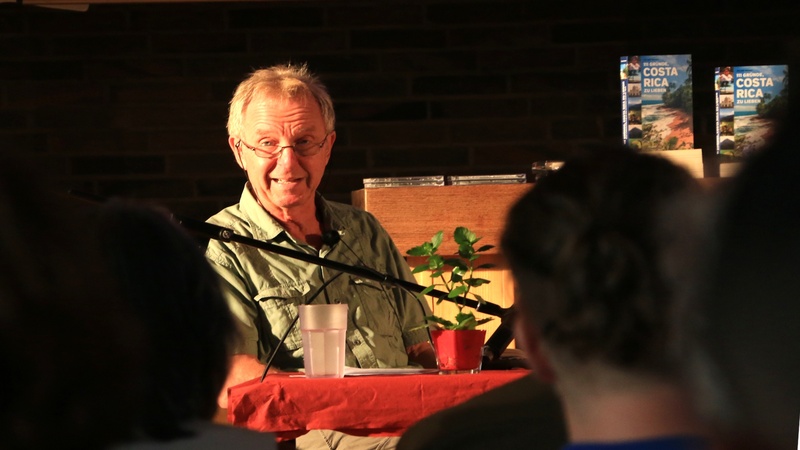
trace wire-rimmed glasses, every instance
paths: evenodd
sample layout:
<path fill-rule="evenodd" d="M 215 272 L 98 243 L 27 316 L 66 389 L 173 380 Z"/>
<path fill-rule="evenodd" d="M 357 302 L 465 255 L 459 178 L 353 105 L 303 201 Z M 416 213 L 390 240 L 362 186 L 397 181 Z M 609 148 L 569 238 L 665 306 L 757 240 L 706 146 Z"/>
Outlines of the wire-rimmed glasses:
<path fill-rule="evenodd" d="M 328 137 L 333 131 L 327 133 L 321 142 L 316 143 L 308 139 L 301 139 L 290 145 L 280 146 L 273 142 L 264 142 L 260 147 L 251 146 L 246 143 L 240 138 L 236 145 L 237 149 L 242 145 L 255 153 L 257 157 L 266 158 L 277 158 L 285 148 L 292 148 L 297 155 L 303 157 L 313 156 L 320 152 L 326 142 Z"/>

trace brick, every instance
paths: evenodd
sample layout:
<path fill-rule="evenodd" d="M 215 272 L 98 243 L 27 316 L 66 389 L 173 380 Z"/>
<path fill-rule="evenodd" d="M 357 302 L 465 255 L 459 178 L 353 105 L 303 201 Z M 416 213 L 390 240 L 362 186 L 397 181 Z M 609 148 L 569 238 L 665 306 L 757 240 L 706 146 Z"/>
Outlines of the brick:
<path fill-rule="evenodd" d="M 567 119 L 554 120 L 551 124 L 552 136 L 555 139 L 566 139 L 599 138 L 601 135 L 598 124 L 589 117 L 585 118 Z"/>
<path fill-rule="evenodd" d="M 377 99 L 391 97 L 401 97 L 407 94 L 408 90 L 406 80 L 401 77 L 389 75 L 370 75 L 372 76 L 344 77 L 328 77 L 325 82 L 331 95 L 335 100 L 340 97 L 351 99 Z"/>
<path fill-rule="evenodd" d="M 168 173 L 173 174 L 195 174 L 200 175 L 207 174 L 232 176 L 243 172 L 237 164 L 233 156 L 230 152 L 224 153 L 220 152 L 218 153 L 200 153 L 171 155 L 166 158 L 167 160 Z"/>
<path fill-rule="evenodd" d="M 347 50 L 349 41 L 347 31 L 343 30 L 304 30 L 300 31 L 288 30 L 275 31 L 271 30 L 249 33 L 250 49 L 256 52 L 269 52 L 279 48 L 283 52 L 323 52 Z"/>
<path fill-rule="evenodd" d="M 500 164 L 504 166 L 511 166 L 519 168 L 513 173 L 525 173 L 529 178 L 531 174 L 530 169 L 533 162 L 547 159 L 552 150 L 550 150 L 553 146 L 545 144 L 536 144 L 532 145 L 482 145 L 475 148 L 473 152 L 474 165 L 478 167 L 491 167 Z"/>
<path fill-rule="evenodd" d="M 428 110 L 427 103 L 419 101 L 399 101 L 395 102 L 383 101 L 364 101 L 360 102 L 340 102 L 336 104 L 337 121 L 387 121 L 410 120 L 425 120 L 428 116 Z"/>
<path fill-rule="evenodd" d="M 479 31 L 472 27 L 455 28 L 448 30 L 448 47 L 453 48 L 465 47 L 469 50 L 491 48 L 501 48 L 538 47 L 548 43 L 547 27 L 542 23 L 533 25 L 527 24 L 495 26 L 490 24 L 480 27 Z"/>
<path fill-rule="evenodd" d="M 366 124 L 349 125 L 350 143 L 354 146 L 387 146 L 385 147 L 416 145 L 422 144 L 427 145 L 443 144 L 447 142 L 446 130 L 442 126 L 427 122 L 410 122 L 406 123 Z"/>
<path fill-rule="evenodd" d="M 249 4 L 240 8 L 232 9 L 228 12 L 229 20 L 229 27 L 234 30 L 247 29 L 260 29 L 269 28 L 273 29 L 296 28 L 310 28 L 319 27 L 324 24 L 324 12 L 321 7 L 307 6 L 285 6 L 279 3 L 270 3 L 257 8 Z"/>
<path fill-rule="evenodd" d="M 590 70 L 530 73 L 519 74 L 510 76 L 511 93 L 535 93 L 552 94 L 556 92 L 565 93 L 569 92 L 585 94 L 587 92 L 603 91 L 613 84 L 615 86 L 619 83 L 618 66 L 618 54 L 615 59 L 616 70 L 611 74 L 595 68 Z"/>
<path fill-rule="evenodd" d="M 574 50 L 569 48 L 560 48 L 538 47 L 536 48 L 526 48 L 511 50 L 487 50 L 479 52 L 479 66 L 495 73 L 500 72 L 506 73 L 511 72 L 515 72 L 526 69 L 540 69 L 545 66 L 550 69 L 554 69 L 560 67 L 569 67 L 575 65 L 576 59 Z"/>
<path fill-rule="evenodd" d="M 129 58 L 123 59 L 105 58 L 87 60 L 75 60 L 80 66 L 80 74 L 86 73 L 84 77 L 91 82 L 95 82 L 99 80 L 110 80 L 117 81 L 131 79 L 143 79 L 157 77 L 174 77 L 183 75 L 182 62 L 176 59 L 161 58 L 157 59 L 145 58 Z"/>
<path fill-rule="evenodd" d="M 11 131 L 0 130 L 0 141 L 2 144 L 0 152 L 7 156 L 13 154 L 34 153 L 38 154 L 47 150 L 47 140 L 48 136 L 46 133 L 24 130 L 24 127 L 11 127 Z M 2 117 L 5 113 L 0 111 L 0 123 L 2 123 Z"/>
<path fill-rule="evenodd" d="M 62 58 L 66 56 L 85 57 L 112 56 L 116 58 L 126 56 L 145 55 L 148 51 L 148 45 L 147 36 L 143 34 L 106 34 L 101 36 L 93 35 L 65 35 L 54 38 L 50 44 L 53 53 Z"/>
<path fill-rule="evenodd" d="M 451 130 L 452 142 L 457 143 L 482 143 L 493 142 L 497 143 L 506 142 L 535 141 L 543 139 L 547 136 L 547 126 L 544 120 L 537 118 L 514 119 L 471 121 L 466 121 L 448 126 Z"/>
<path fill-rule="evenodd" d="M 442 167 L 465 166 L 469 165 L 469 152 L 467 148 L 450 146 L 444 147 L 432 147 L 418 146 L 414 148 L 398 149 L 399 150 L 390 149 L 376 149 L 371 151 L 373 163 L 373 166 L 377 168 L 411 168 L 437 166 Z"/>
<path fill-rule="evenodd" d="M 147 146 L 150 151 L 175 153 L 186 152 L 211 152 L 226 156 L 233 160 L 233 156 L 227 141 L 228 135 L 224 128 L 224 121 L 227 117 L 217 126 L 213 128 L 195 129 L 188 133 L 184 131 L 169 130 L 148 132 L 149 140 Z"/>
<path fill-rule="evenodd" d="M 199 178 L 196 182 L 198 196 L 211 196 L 227 198 L 225 202 L 225 206 L 237 203 L 246 182 L 246 177 L 242 171 L 238 176 L 208 177 Z"/>
<path fill-rule="evenodd" d="M 156 108 L 135 106 L 115 108 L 110 119 L 113 126 L 131 130 L 151 129 L 155 130 L 162 129 L 188 130 L 207 127 L 217 128 L 223 126 L 227 119 L 227 112 L 224 105 L 214 106 L 205 106 L 195 105 L 189 108 L 181 106 L 162 106 Z"/>
<path fill-rule="evenodd" d="M 427 7 L 428 11 L 427 17 L 430 22 L 436 24 L 471 24 L 475 25 L 503 23 L 511 23 L 537 19 L 536 15 L 526 8 L 524 2 L 484 1 L 478 2 L 464 2 L 458 3 L 456 8 L 452 3 L 432 4 Z"/>
<path fill-rule="evenodd" d="M 52 130 L 47 133 L 47 147 L 50 151 L 66 155 L 73 154 L 104 154 L 140 152 L 147 151 L 148 147 L 148 140 L 146 134 L 126 131 L 110 130 L 103 128 L 93 129 L 89 131 L 67 127 L 61 130 Z"/>
<path fill-rule="evenodd" d="M 193 54 L 204 55 L 210 55 L 224 53 L 245 53 L 247 49 L 247 35 L 243 33 L 228 33 L 218 32 L 214 33 L 204 32 L 191 32 L 193 33 L 165 34 L 152 35 L 151 42 L 151 51 L 156 54 L 179 54 L 184 57 Z"/>
<path fill-rule="evenodd" d="M 462 50 L 457 51 L 436 49 L 437 50 L 405 51 L 380 51 L 381 70 L 393 73 L 402 72 L 425 73 L 475 71 L 478 67 L 478 57 L 474 51 Z"/>
<path fill-rule="evenodd" d="M 0 79 L 7 81 L 23 80 L 26 81 L 51 81 L 78 80 L 83 78 L 84 71 L 81 62 L 76 60 L 70 61 L 24 61 L 9 59 L 0 59 Z"/>
<path fill-rule="evenodd" d="M 494 76 L 471 75 L 467 76 L 427 76 L 416 78 L 413 82 L 412 93 L 416 95 L 428 94 L 443 95 L 481 95 L 502 94 L 507 92 L 507 82 L 504 76 Z"/>
<path fill-rule="evenodd" d="M 132 29 L 147 31 L 165 31 L 172 32 L 179 31 L 183 32 L 192 31 L 213 33 L 224 30 L 226 26 L 225 14 L 221 13 L 219 9 L 211 6 L 198 3 L 189 8 L 184 4 L 158 4 L 153 3 L 129 8 L 130 24 Z"/>
<path fill-rule="evenodd" d="M 424 23 L 425 13 L 423 6 L 418 4 L 379 4 L 377 5 L 361 5 L 355 6 L 345 5 L 329 9 L 327 13 L 327 22 L 338 27 L 391 27 L 420 25 Z"/>
<path fill-rule="evenodd" d="M 49 54 L 49 47 L 46 39 L 39 37 L 27 37 L 18 35 L 8 36 L 4 36 L 0 33 L 0 54 L 5 59 L 12 59 L 29 57 L 34 56 L 43 56 Z M 0 18 L 0 31 L 4 24 Z"/>
<path fill-rule="evenodd" d="M 22 81 L 8 83 L 8 105 L 12 107 L 22 107 L 31 108 L 61 106 L 69 106 L 79 104 L 97 104 L 106 102 L 105 88 L 101 85 L 84 83 L 76 81 L 62 81 L 44 82 L 40 80 L 32 82 Z"/>
<path fill-rule="evenodd" d="M 77 157 L 71 158 L 72 173 L 76 175 L 100 175 L 104 176 L 113 175 L 156 174 L 164 173 L 165 169 L 165 162 L 163 156 L 129 156 L 97 156 Z"/>
<path fill-rule="evenodd" d="M 112 123 L 109 111 L 99 106 L 91 106 L 87 107 L 78 106 L 74 107 L 62 107 L 42 108 L 36 109 L 33 115 L 34 126 L 39 127 L 50 128 L 58 130 L 69 129 L 87 129 L 85 130 L 111 127 Z"/>
<path fill-rule="evenodd" d="M 353 150 L 336 146 L 335 145 L 330 159 L 326 171 L 349 170 L 361 170 L 367 168 L 367 150 L 361 149 Z"/>
<path fill-rule="evenodd" d="M 56 34 L 89 33 L 116 33 L 127 30 L 129 26 L 127 9 L 119 6 L 93 5 L 85 12 L 64 10 L 50 8 L 36 7 L 26 8 L 24 15 L 31 30 L 40 30 L 44 33 L 52 35 Z"/>
<path fill-rule="evenodd" d="M 458 99 L 435 101 L 431 102 L 431 118 L 457 119 L 468 118 L 470 119 L 486 117 L 491 118 L 528 116 L 529 112 L 529 100 L 519 97 L 515 98 L 464 99 Z"/>
<path fill-rule="evenodd" d="M 444 30 L 416 29 L 404 29 L 397 30 L 393 29 L 383 30 L 360 30 L 352 31 L 350 37 L 352 49 L 384 49 L 421 48 L 439 48 L 445 45 L 446 41 L 446 34 Z"/>
<path fill-rule="evenodd" d="M 105 197 L 115 197 L 145 199 L 154 199 L 175 198 L 192 197 L 194 193 L 194 186 L 191 180 L 154 178 L 145 178 L 133 179 L 120 178 L 116 179 L 101 180 L 97 181 L 98 194 Z"/>
<path fill-rule="evenodd" d="M 109 90 L 112 102 L 122 104 L 173 104 L 177 102 L 193 103 L 213 100 L 212 84 L 206 82 L 189 80 L 179 81 L 168 80 L 166 81 L 148 81 L 126 82 L 112 85 Z"/>
<path fill-rule="evenodd" d="M 28 115 L 25 111 L 19 110 L 2 110 L 0 113 L 0 131 L 5 130 L 13 131 L 26 128 L 28 123 Z"/>

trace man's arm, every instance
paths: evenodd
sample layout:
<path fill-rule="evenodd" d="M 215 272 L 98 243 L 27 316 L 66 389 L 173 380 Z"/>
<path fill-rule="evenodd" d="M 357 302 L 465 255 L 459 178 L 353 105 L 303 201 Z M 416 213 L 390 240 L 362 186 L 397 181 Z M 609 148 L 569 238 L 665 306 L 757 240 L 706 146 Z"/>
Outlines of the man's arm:
<path fill-rule="evenodd" d="M 405 348 L 409 356 L 409 361 L 419 364 L 425 368 L 437 368 L 438 364 L 436 358 L 434 348 L 430 342 L 422 342 Z"/>
<path fill-rule="evenodd" d="M 264 370 L 266 366 L 259 361 L 255 356 L 251 355 L 239 354 L 232 357 L 228 376 L 222 389 L 218 397 L 218 404 L 220 408 L 227 409 L 228 403 L 228 398 L 227 394 L 228 388 L 262 376 Z M 276 373 L 280 371 L 271 367 L 268 373 Z"/>

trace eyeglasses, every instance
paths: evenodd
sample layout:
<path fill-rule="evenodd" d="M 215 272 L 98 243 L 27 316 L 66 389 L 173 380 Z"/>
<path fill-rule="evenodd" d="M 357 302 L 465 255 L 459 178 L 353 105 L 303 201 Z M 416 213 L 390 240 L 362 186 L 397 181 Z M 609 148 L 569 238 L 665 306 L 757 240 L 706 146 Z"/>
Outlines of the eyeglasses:
<path fill-rule="evenodd" d="M 308 157 L 313 156 L 319 153 L 327 140 L 328 136 L 334 131 L 327 133 L 321 142 L 315 143 L 307 139 L 303 139 L 299 140 L 292 145 L 280 146 L 271 141 L 266 141 L 259 147 L 254 147 L 245 143 L 240 139 L 236 144 L 237 149 L 242 145 L 256 154 L 256 156 L 263 158 L 277 158 L 285 148 L 292 148 L 297 155 L 303 157 Z"/>

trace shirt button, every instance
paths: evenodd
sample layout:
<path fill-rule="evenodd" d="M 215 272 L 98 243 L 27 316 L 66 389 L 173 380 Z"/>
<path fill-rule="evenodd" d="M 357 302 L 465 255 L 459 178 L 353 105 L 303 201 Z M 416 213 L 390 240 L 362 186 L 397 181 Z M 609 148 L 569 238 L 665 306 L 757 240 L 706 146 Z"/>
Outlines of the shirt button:
<path fill-rule="evenodd" d="M 339 299 L 335 299 L 333 303 L 338 304 L 342 303 L 341 302 Z"/>
<path fill-rule="evenodd" d="M 361 341 L 359 339 L 355 339 L 357 340 L 354 340 L 354 344 L 357 345 L 361 345 Z"/>

